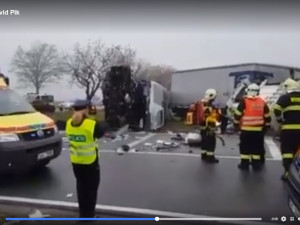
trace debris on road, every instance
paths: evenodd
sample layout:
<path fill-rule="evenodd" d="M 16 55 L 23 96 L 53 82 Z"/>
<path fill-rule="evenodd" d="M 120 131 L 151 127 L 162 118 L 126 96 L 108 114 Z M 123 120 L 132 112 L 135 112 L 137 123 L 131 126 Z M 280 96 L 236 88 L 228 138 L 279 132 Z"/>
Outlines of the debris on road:
<path fill-rule="evenodd" d="M 124 154 L 124 150 L 121 148 L 123 147 L 119 147 L 116 151 L 117 154 L 119 155 L 123 155 Z"/>
<path fill-rule="evenodd" d="M 156 143 L 157 144 L 163 144 L 165 142 L 161 140 L 157 140 Z"/>
<path fill-rule="evenodd" d="M 185 141 L 185 138 L 183 136 L 185 135 L 181 134 L 177 133 L 179 134 L 176 134 L 176 136 L 171 138 L 171 140 L 176 141 L 181 141 L 179 142 L 184 141 Z"/>
<path fill-rule="evenodd" d="M 47 218 L 51 216 L 49 215 L 45 215 L 41 213 L 43 212 L 39 211 L 41 210 L 35 209 L 27 216 L 30 218 Z"/>
<path fill-rule="evenodd" d="M 188 133 L 185 138 L 185 142 L 188 146 L 193 147 L 197 147 L 201 146 L 201 142 L 202 140 L 200 134 L 196 133 Z"/>
<path fill-rule="evenodd" d="M 143 145 L 148 146 L 152 146 L 154 144 L 150 143 L 146 143 Z"/>
<path fill-rule="evenodd" d="M 128 152 L 130 149 L 131 148 L 127 145 L 122 145 L 122 147 L 123 151 Z"/>
<path fill-rule="evenodd" d="M 156 151 L 167 150 L 171 151 L 172 150 L 179 147 L 180 145 L 178 143 L 170 142 L 163 142 L 163 144 L 161 145 L 157 145 L 155 148 Z"/>

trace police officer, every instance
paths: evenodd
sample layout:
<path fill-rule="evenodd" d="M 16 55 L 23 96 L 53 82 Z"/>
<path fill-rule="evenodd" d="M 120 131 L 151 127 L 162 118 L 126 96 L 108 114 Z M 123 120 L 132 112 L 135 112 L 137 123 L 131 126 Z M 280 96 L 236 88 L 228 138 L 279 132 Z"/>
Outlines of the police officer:
<path fill-rule="evenodd" d="M 264 134 L 270 126 L 271 119 L 270 112 L 269 108 L 263 99 L 259 95 L 259 86 L 256 84 L 250 84 L 247 89 L 247 96 L 243 98 L 237 107 L 234 116 L 234 121 L 236 129 L 241 129 L 240 138 L 240 153 L 241 161 L 237 168 L 248 171 L 249 169 L 250 161 L 254 171 L 259 171 L 262 166 L 262 156 L 264 159 Z"/>
<path fill-rule="evenodd" d="M 293 160 L 293 158 L 300 146 L 300 87 L 299 83 L 289 77 L 284 83 L 285 88 L 287 93 L 281 96 L 278 100 L 274 106 L 274 113 L 278 121 L 281 125 L 281 132 L 280 136 L 282 156 L 283 160 L 284 173 L 281 178 L 284 180 L 287 178 L 289 168 Z"/>
<path fill-rule="evenodd" d="M 203 119 L 200 125 L 201 131 L 201 145 L 202 151 L 201 156 L 202 160 L 203 160 L 210 163 L 217 163 L 220 161 L 219 160 L 215 158 L 216 138 L 216 134 L 217 124 L 219 117 L 219 113 L 217 108 L 215 107 L 214 102 L 216 98 L 217 94 L 216 90 L 214 89 L 209 89 L 207 90 L 206 90 L 204 99 L 202 100 L 204 115 L 203 114 Z"/>
<path fill-rule="evenodd" d="M 98 159 L 99 157 L 97 140 L 103 136 L 107 126 L 88 118 L 89 107 L 90 105 L 88 100 L 76 100 L 73 106 L 75 112 L 72 117 L 67 121 L 66 128 L 66 136 L 68 137 L 70 145 L 70 157 L 76 179 L 77 194 L 79 206 L 79 216 L 82 218 L 91 218 L 95 216 L 95 204 L 96 206 L 98 188 L 100 181 L 100 169 Z"/>

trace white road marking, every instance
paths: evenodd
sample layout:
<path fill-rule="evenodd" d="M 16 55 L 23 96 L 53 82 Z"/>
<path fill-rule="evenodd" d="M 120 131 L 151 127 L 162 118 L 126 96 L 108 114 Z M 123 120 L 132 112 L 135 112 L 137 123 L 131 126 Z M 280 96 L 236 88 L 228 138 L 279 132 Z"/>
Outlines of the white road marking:
<path fill-rule="evenodd" d="M 200 154 L 184 153 L 171 153 L 153 152 L 128 152 L 131 154 L 149 155 L 156 155 L 173 156 L 178 156 L 193 157 L 200 158 Z M 223 159 L 240 159 L 240 157 L 238 156 L 232 156 L 216 155 L 216 158 Z M 106 149 L 102 149 L 98 151 L 101 153 L 117 153 L 113 150 Z M 270 158 L 266 158 L 267 161 L 280 161 L 281 159 Z"/>
<path fill-rule="evenodd" d="M 138 140 L 132 142 L 128 144 L 127 145 L 131 148 L 132 148 L 138 145 L 143 142 L 144 142 L 154 136 L 158 134 L 155 133 L 149 133 L 149 134 L 143 137 Z"/>
<path fill-rule="evenodd" d="M 282 158 L 280 149 L 278 147 L 274 141 L 272 137 L 266 137 L 265 139 L 265 143 L 266 143 L 272 157 L 277 160 L 281 160 Z"/>
<path fill-rule="evenodd" d="M 124 207 L 116 206 L 104 205 L 96 204 L 96 210 L 102 214 L 108 213 L 123 214 L 121 213 L 132 214 L 139 214 L 158 217 L 179 218 L 203 218 L 210 219 L 214 218 L 216 220 L 220 217 L 214 217 L 202 215 L 179 213 L 164 211 L 148 209 L 135 208 L 131 207 Z M 39 199 L 28 198 L 16 197 L 0 196 L 0 203 L 14 203 L 19 205 L 24 204 L 30 204 L 30 206 L 34 205 L 38 206 L 51 207 L 56 207 L 60 209 L 65 208 L 72 208 L 73 210 L 78 208 L 78 202 L 71 202 L 59 201 Z M 255 225 L 269 225 L 269 223 L 256 222 Z M 243 224 L 249 224 L 253 225 L 253 221 L 248 222 L 244 221 Z M 233 220 L 232 224 L 236 223 L 240 225 L 240 222 L 234 222 Z"/>

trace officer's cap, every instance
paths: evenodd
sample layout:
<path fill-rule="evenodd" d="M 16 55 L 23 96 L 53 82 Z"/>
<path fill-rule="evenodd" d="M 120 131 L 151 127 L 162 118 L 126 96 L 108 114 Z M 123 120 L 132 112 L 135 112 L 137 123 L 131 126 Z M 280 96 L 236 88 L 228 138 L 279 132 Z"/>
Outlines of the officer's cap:
<path fill-rule="evenodd" d="M 75 101 L 72 107 L 73 107 L 75 111 L 78 111 L 88 108 L 90 104 L 90 101 L 83 99 L 79 99 Z"/>

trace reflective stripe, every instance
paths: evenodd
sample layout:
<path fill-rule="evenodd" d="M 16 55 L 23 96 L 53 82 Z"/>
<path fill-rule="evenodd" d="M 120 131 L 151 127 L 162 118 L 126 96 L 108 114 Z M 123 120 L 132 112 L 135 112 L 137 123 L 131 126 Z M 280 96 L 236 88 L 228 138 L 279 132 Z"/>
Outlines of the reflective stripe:
<path fill-rule="evenodd" d="M 246 159 L 250 160 L 250 155 L 242 154 L 240 155 L 241 159 Z"/>
<path fill-rule="evenodd" d="M 261 156 L 259 155 L 252 155 L 252 159 L 256 160 L 260 160 L 261 158 Z"/>
<path fill-rule="evenodd" d="M 242 126 L 241 129 L 241 130 L 252 131 L 261 131 L 264 129 L 261 127 L 253 127 L 255 126 L 250 127 L 246 126 Z"/>
<path fill-rule="evenodd" d="M 300 129 L 300 124 L 298 125 L 299 124 L 295 125 L 282 125 L 281 127 L 282 131 L 284 129 L 290 130 L 294 130 L 292 129 L 296 130 Z"/>
<path fill-rule="evenodd" d="M 300 111 L 300 106 L 298 105 L 294 105 L 286 107 L 283 109 L 283 112 L 292 111 Z"/>
<path fill-rule="evenodd" d="M 205 150 L 201 150 L 202 155 L 203 154 L 207 153 L 207 151 Z"/>
<path fill-rule="evenodd" d="M 264 117 L 262 116 L 243 116 L 242 121 L 243 126 L 256 126 L 263 125 L 264 123 Z"/>
<path fill-rule="evenodd" d="M 88 151 L 82 152 L 70 150 L 70 152 L 72 155 L 79 156 L 83 156 L 94 155 L 95 154 L 95 150 L 91 151 Z"/>
<path fill-rule="evenodd" d="M 241 116 L 242 114 L 243 113 L 238 110 L 236 109 L 235 108 L 234 112 L 236 115 Z"/>
<path fill-rule="evenodd" d="M 240 122 L 238 120 L 234 120 L 234 123 L 239 124 Z"/>
<path fill-rule="evenodd" d="M 264 124 L 264 120 L 260 120 L 256 121 L 243 121 L 243 125 L 247 126 L 251 126 L 252 124 L 252 126 L 263 125 Z"/>
<path fill-rule="evenodd" d="M 245 116 L 244 115 L 243 120 L 259 120 L 263 118 L 262 116 Z"/>
<path fill-rule="evenodd" d="M 281 112 L 282 108 L 280 105 L 276 104 L 273 106 L 273 110 L 276 109 L 276 110 L 280 110 Z"/>
<path fill-rule="evenodd" d="M 210 152 L 208 150 L 206 154 L 209 156 L 213 156 L 214 154 L 214 152 Z"/>
<path fill-rule="evenodd" d="M 281 155 L 283 156 L 282 157 L 285 159 L 291 159 L 295 156 L 291 153 L 285 153 Z"/>
<path fill-rule="evenodd" d="M 74 149 L 75 150 L 83 150 L 97 147 L 97 143 L 94 143 L 81 146 L 75 146 L 70 143 L 70 147 Z"/>

